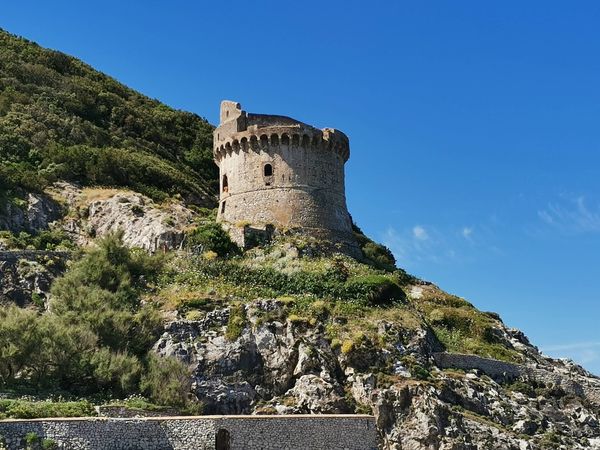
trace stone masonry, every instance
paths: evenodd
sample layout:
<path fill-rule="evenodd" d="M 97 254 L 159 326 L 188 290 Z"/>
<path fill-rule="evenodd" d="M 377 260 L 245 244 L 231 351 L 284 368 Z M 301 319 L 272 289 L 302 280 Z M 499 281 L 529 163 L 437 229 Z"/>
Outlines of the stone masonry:
<path fill-rule="evenodd" d="M 351 219 L 346 207 L 344 176 L 344 165 L 349 157 L 349 141 L 344 133 L 330 128 L 318 129 L 288 117 L 248 113 L 242 110 L 239 103 L 224 100 L 221 105 L 220 124 L 214 132 L 214 158 L 220 169 L 220 197 L 218 219 L 230 228 L 230 235 L 243 246 L 245 234 L 239 231 L 249 226 L 259 230 L 271 227 L 278 231 L 296 231 L 340 246 L 340 250 L 355 256 L 360 256 L 360 251 L 352 233 Z"/>
<path fill-rule="evenodd" d="M 9 450 L 25 449 L 24 437 L 29 433 L 34 433 L 40 438 L 54 441 L 59 449 L 74 450 L 264 450 L 371 450 L 377 449 L 375 421 L 374 417 L 363 415 L 298 415 L 294 416 L 218 416 L 123 419 L 78 418 L 74 419 L 0 420 L 0 434 L 5 440 Z"/>

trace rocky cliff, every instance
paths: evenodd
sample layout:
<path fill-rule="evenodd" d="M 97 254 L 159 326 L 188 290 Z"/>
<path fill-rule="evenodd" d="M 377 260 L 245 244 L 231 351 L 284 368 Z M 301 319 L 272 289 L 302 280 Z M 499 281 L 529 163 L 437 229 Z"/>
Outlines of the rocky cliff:
<path fill-rule="evenodd" d="M 385 272 L 341 255 L 320 255 L 318 246 L 285 236 L 263 248 L 256 248 L 227 261 L 177 250 L 197 214 L 176 201 L 160 205 L 133 191 L 103 189 L 87 190 L 60 182 L 34 203 L 41 216 L 22 221 L 20 213 L 4 216 L 4 223 L 36 223 L 65 230 L 79 246 L 91 245 L 95 237 L 123 228 L 125 243 L 151 251 L 173 250 L 163 280 L 149 293 L 145 301 L 159 304 L 166 320 L 164 330 L 153 349 L 158 355 L 177 358 L 192 369 L 192 394 L 206 414 L 373 413 L 376 418 L 381 449 L 444 450 L 500 449 L 533 450 L 549 448 L 572 449 L 600 449 L 600 380 L 573 363 L 545 357 L 520 331 L 506 327 L 496 314 L 478 312 L 470 303 L 399 271 Z M 0 293 L 2 300 L 45 308 L 51 281 L 65 270 L 69 253 L 23 250 L 0 252 Z M 380 286 L 362 302 L 364 287 L 374 280 L 395 282 L 403 295 L 383 296 Z M 53 209 L 63 212 L 56 218 L 47 213 Z M 44 205 L 44 200 L 60 207 Z M 33 210 L 29 203 L 21 207 Z"/>
<path fill-rule="evenodd" d="M 314 325 L 285 317 L 286 305 L 276 300 L 256 300 L 244 306 L 248 321 L 240 336 L 232 341 L 225 336 L 231 308 L 212 310 L 201 320 L 180 320 L 169 323 L 155 348 L 159 354 L 176 356 L 194 366 L 194 392 L 209 413 L 228 414 L 271 414 L 371 412 L 376 416 L 381 449 L 429 449 L 501 449 L 529 450 L 547 448 L 582 449 L 600 448 L 599 410 L 600 380 L 569 362 L 553 360 L 542 355 L 515 330 L 499 328 L 508 340 L 516 339 L 514 348 L 522 347 L 534 357 L 522 365 L 532 371 L 516 375 L 491 369 L 498 361 L 487 359 L 490 370 L 481 370 L 481 364 L 468 364 L 469 358 L 456 354 L 458 365 L 463 358 L 462 369 L 450 369 L 451 363 L 437 364 L 435 357 L 443 347 L 430 328 L 424 326 L 408 331 L 389 319 L 375 320 L 372 324 L 387 342 L 382 346 L 365 340 L 358 349 L 347 350 L 336 346 L 328 336 L 325 322 Z M 560 380 L 586 386 L 588 391 L 566 388 Z M 425 374 L 415 369 L 416 360 L 429 372 Z"/>

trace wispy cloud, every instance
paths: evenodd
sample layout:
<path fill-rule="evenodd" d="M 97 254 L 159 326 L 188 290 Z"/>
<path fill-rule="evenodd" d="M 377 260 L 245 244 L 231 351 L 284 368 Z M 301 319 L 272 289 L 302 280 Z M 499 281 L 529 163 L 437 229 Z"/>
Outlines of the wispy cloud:
<path fill-rule="evenodd" d="M 388 227 L 382 239 L 383 243 L 390 248 L 395 255 L 400 265 L 404 267 L 409 267 L 416 264 L 427 263 L 442 264 L 444 263 L 455 262 L 460 259 L 462 254 L 456 247 L 458 230 L 454 229 L 445 233 L 430 225 L 415 225 L 404 229 L 400 229 L 393 227 Z"/>
<path fill-rule="evenodd" d="M 564 198 L 561 202 L 555 203 L 549 203 L 547 207 L 538 211 L 538 216 L 543 223 L 556 229 L 562 232 L 571 234 L 576 233 L 596 233 L 600 232 L 600 204 L 594 207 L 590 207 L 583 196 L 579 196 L 574 198 Z"/>
<path fill-rule="evenodd" d="M 498 228 L 497 217 L 485 219 L 478 223 L 449 224 L 445 223 L 437 224 L 418 223 L 401 227 L 389 226 L 379 239 L 393 252 L 400 266 L 409 270 L 417 270 L 419 266 L 431 264 L 444 264 L 469 263 L 487 255 L 503 255 L 502 251 L 495 243 L 497 239 L 496 229 Z"/>
<path fill-rule="evenodd" d="M 429 239 L 429 236 L 425 228 L 419 225 L 417 225 L 412 228 L 414 238 L 418 240 L 424 241 Z"/>
<path fill-rule="evenodd" d="M 463 227 L 461 231 L 462 236 L 469 241 L 471 241 L 473 237 L 473 231 L 474 231 L 473 227 Z"/>

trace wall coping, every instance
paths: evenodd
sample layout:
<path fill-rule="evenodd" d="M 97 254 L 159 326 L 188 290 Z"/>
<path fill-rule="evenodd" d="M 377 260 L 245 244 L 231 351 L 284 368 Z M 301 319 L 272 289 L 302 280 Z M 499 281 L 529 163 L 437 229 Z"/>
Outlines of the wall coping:
<path fill-rule="evenodd" d="M 24 423 L 47 422 L 81 422 L 88 421 L 93 422 L 98 421 L 102 422 L 111 421 L 144 421 L 148 422 L 155 421 L 165 421 L 184 420 L 188 421 L 199 420 L 219 420 L 223 419 L 230 420 L 246 420 L 251 419 L 255 420 L 302 419 L 375 419 L 374 415 L 360 414 L 303 414 L 291 415 L 215 415 L 193 416 L 168 416 L 146 417 L 131 417 L 127 418 L 105 417 L 97 417 L 93 416 L 87 417 L 54 417 L 30 419 L 8 419 L 0 420 L 0 425 L 6 423 Z"/>

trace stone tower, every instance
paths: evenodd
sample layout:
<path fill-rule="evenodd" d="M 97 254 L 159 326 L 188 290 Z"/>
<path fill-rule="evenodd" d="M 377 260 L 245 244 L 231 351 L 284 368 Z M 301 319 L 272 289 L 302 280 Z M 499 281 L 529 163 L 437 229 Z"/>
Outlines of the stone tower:
<path fill-rule="evenodd" d="M 242 110 L 240 104 L 232 101 L 222 101 L 220 113 L 220 123 L 214 132 L 214 158 L 220 169 L 220 196 L 218 220 L 228 226 L 232 238 L 243 246 L 249 232 L 256 232 L 276 230 L 291 230 L 335 244 L 340 250 L 354 256 L 360 256 L 360 251 L 353 236 L 350 216 L 346 207 L 344 176 L 344 165 L 349 157 L 349 141 L 344 133 L 331 128 L 319 129 L 285 116 L 248 113 Z"/>

